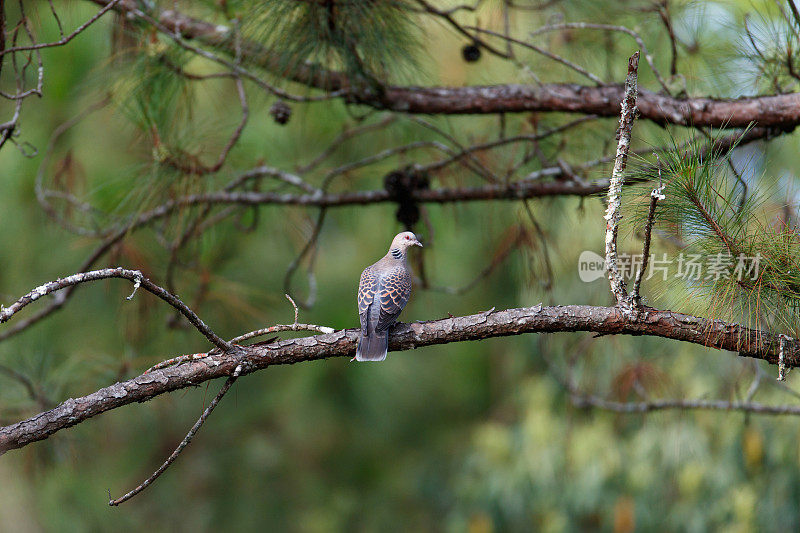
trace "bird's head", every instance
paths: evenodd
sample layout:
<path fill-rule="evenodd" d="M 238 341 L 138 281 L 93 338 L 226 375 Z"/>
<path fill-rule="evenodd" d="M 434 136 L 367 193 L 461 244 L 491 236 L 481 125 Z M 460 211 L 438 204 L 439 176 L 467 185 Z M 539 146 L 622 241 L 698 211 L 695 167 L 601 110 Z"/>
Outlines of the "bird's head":
<path fill-rule="evenodd" d="M 391 249 L 399 249 L 404 252 L 409 247 L 414 245 L 422 247 L 423 246 L 417 238 L 414 233 L 406 231 L 398 234 L 394 238 L 392 242 Z"/>

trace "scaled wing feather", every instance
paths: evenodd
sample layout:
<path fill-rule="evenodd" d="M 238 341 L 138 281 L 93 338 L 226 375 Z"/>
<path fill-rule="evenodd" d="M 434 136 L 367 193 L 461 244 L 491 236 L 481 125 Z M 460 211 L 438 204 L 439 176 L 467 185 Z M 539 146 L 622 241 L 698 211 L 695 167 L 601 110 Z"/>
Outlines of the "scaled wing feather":
<path fill-rule="evenodd" d="M 358 297 L 358 309 L 363 336 L 368 334 L 368 321 L 367 312 L 374 299 L 375 294 L 379 288 L 378 278 L 372 265 L 362 272 L 359 286 Z"/>
<path fill-rule="evenodd" d="M 378 322 L 375 328 L 376 331 L 384 331 L 390 328 L 397 318 L 407 303 L 411 294 L 412 282 L 411 276 L 407 269 L 402 267 L 396 267 L 380 278 L 378 293 L 380 297 L 380 314 Z"/>

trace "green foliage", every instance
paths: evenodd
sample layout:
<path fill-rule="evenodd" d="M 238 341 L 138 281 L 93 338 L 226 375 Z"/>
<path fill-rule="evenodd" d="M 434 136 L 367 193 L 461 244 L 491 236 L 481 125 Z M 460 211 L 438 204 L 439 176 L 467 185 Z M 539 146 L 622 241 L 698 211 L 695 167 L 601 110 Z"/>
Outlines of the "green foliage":
<path fill-rule="evenodd" d="M 176 142 L 185 128 L 186 121 L 191 119 L 193 96 L 193 86 L 187 82 L 186 78 L 176 74 L 185 66 L 189 59 L 188 53 L 158 37 L 147 34 L 137 34 L 138 41 L 136 50 L 128 51 L 118 63 L 121 71 L 117 77 L 113 91 L 115 99 L 130 121 L 142 130 L 158 140 L 156 144 Z"/>
<path fill-rule="evenodd" d="M 402 78 L 403 74 L 418 67 L 415 59 L 420 49 L 417 32 L 414 27 L 414 17 L 405 1 L 344 0 L 314 1 L 278 0 L 267 2 L 253 2 L 243 18 L 242 31 L 244 36 L 263 42 L 279 57 L 280 73 L 290 73 L 299 67 L 315 65 L 348 73 L 354 81 L 385 82 Z"/>
<path fill-rule="evenodd" d="M 753 18 L 746 16 L 743 22 L 745 31 L 739 44 L 738 54 L 744 68 L 753 71 L 756 87 L 761 91 L 782 93 L 796 89 L 800 74 L 800 21 L 795 20 L 787 8 L 784 12 L 778 4 L 781 15 L 776 17 L 775 6 L 761 5 Z"/>
<path fill-rule="evenodd" d="M 682 244 L 678 248 L 685 257 L 695 256 L 705 265 L 720 265 L 717 271 L 703 271 L 701 275 L 680 279 L 681 283 L 687 283 L 691 293 L 706 300 L 710 312 L 720 318 L 745 321 L 756 328 L 776 328 L 795 337 L 800 330 L 800 239 L 790 220 L 777 219 L 769 220 L 777 214 L 770 211 L 764 188 L 748 194 L 748 188 L 742 177 L 732 171 L 726 158 L 714 152 L 714 138 L 702 142 L 695 139 L 686 146 L 680 146 L 673 140 L 674 149 L 662 155 L 655 165 L 641 166 L 630 175 L 634 179 L 646 179 L 653 183 L 663 182 L 663 200 L 658 201 L 654 227 L 664 230 L 665 235 Z M 641 227 L 646 223 L 650 194 L 642 195 L 633 219 L 635 227 Z"/>

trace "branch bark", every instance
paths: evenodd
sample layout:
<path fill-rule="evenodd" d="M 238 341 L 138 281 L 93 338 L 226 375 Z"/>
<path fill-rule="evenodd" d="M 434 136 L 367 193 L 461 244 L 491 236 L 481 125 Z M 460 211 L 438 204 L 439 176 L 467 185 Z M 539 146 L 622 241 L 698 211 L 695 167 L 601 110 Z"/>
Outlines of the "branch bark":
<path fill-rule="evenodd" d="M 624 318 L 618 307 L 570 306 L 541 307 L 537 306 L 397 325 L 390 334 L 389 349 L 393 351 L 408 350 L 424 346 L 531 333 L 591 331 L 603 335 L 614 334 L 654 336 L 737 352 L 741 355 L 765 360 L 773 364 L 778 364 L 780 342 L 777 335 L 747 328 L 741 325 L 649 308 L 642 308 L 635 319 Z M 0 427 L 0 454 L 46 438 L 63 429 L 76 425 L 104 412 L 135 402 L 143 402 L 165 393 L 191 386 L 213 379 L 232 375 L 238 365 L 242 365 L 242 375 L 278 364 L 290 364 L 334 357 L 353 357 L 359 329 L 349 329 L 315 336 L 280 341 L 271 344 L 238 347 L 235 354 L 217 354 L 176 366 L 157 370 L 99 390 L 84 397 L 68 399 L 53 409 L 9 426 Z M 788 368 L 800 365 L 800 342 L 784 340 L 784 363 Z"/>
<path fill-rule="evenodd" d="M 533 172 L 530 177 L 506 184 L 499 183 L 473 187 L 444 187 L 432 189 L 417 189 L 410 191 L 411 198 L 417 203 L 436 203 L 440 204 L 461 202 L 499 200 L 519 200 L 557 196 L 577 196 L 581 197 L 599 195 L 607 192 L 610 179 L 604 178 L 589 182 L 564 180 L 567 174 L 562 167 L 550 167 Z M 262 205 L 272 204 L 317 207 L 338 207 L 396 202 L 395 198 L 386 190 L 351 191 L 339 193 L 323 193 L 320 189 L 308 194 L 264 192 L 236 192 L 227 190 L 187 196 L 177 198 L 141 215 L 134 226 L 165 216 L 180 207 L 196 205 L 217 204 Z M 736 133 L 716 139 L 710 148 L 704 147 L 697 156 L 702 158 L 709 157 L 718 157 L 729 152 L 733 147 L 768 138 L 776 134 L 776 130 L 765 128 L 751 128 L 742 134 Z M 285 173 L 287 179 L 300 179 L 290 174 Z M 554 181 L 543 181 L 550 177 Z"/>
<path fill-rule="evenodd" d="M 639 57 L 639 50 L 629 58 L 628 70 L 625 85 L 626 89 L 624 98 L 621 103 L 621 111 L 617 133 L 618 143 L 613 171 L 608 190 L 607 201 L 605 245 L 605 261 L 611 289 L 621 309 L 628 313 L 632 310 L 624 283 L 617 264 L 617 237 L 619 223 L 622 217 L 621 210 L 621 195 L 631 138 L 633 124 L 636 118 L 637 110 L 636 104 Z"/>
<path fill-rule="evenodd" d="M 512 84 L 460 87 L 387 86 L 378 94 L 371 89 L 352 84 L 346 73 L 328 70 L 318 65 L 307 64 L 295 65 L 288 71 L 279 55 L 253 41 L 241 43 L 242 62 L 262 68 L 274 74 L 307 86 L 329 92 L 344 91 L 344 98 L 351 102 L 399 112 L 418 114 L 485 114 L 531 112 L 568 112 L 613 117 L 620 113 L 620 103 L 624 95 L 624 85 L 585 86 L 577 84 L 545 84 L 538 87 Z M 800 123 L 800 93 L 793 93 L 731 99 L 699 98 L 678 98 L 640 89 L 638 103 L 641 118 L 661 124 L 674 124 L 693 127 L 738 128 L 750 125 L 791 130 Z M 235 55 L 233 32 L 229 27 L 196 19 L 174 10 L 150 13 L 164 27 L 175 34 L 221 51 L 231 56 Z M 112 8 L 123 14 L 134 14 L 139 8 L 137 0 L 121 0 Z M 101 6 L 108 6 L 112 0 L 90 0 Z"/>
<path fill-rule="evenodd" d="M 9 320 L 20 310 L 44 296 L 88 282 L 112 278 L 126 279 L 134 283 L 133 293 L 127 299 L 132 299 L 136 291 L 140 286 L 163 300 L 185 316 L 188 321 L 213 344 L 223 351 L 233 351 L 233 346 L 218 336 L 185 304 L 177 297 L 148 279 L 139 270 L 132 270 L 116 267 L 75 274 L 46 283 L 34 289 L 19 299 L 8 307 L 0 307 L 0 324 Z"/>

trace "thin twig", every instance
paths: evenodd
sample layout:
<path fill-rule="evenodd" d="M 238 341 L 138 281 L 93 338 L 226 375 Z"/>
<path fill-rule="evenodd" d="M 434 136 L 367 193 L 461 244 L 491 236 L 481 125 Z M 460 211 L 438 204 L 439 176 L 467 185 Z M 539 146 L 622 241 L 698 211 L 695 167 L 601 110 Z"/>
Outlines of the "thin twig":
<path fill-rule="evenodd" d="M 328 327 L 309 324 L 303 324 L 298 322 L 299 312 L 297 305 L 290 295 L 285 294 L 285 296 L 293 306 L 294 312 L 294 323 L 287 325 L 275 325 L 270 327 L 252 331 L 241 335 L 234 338 L 229 341 L 232 344 L 237 344 L 243 341 L 256 337 L 284 331 L 313 331 L 319 333 L 333 333 L 336 329 Z M 206 353 L 187 354 L 175 357 L 160 362 L 147 369 L 144 374 L 167 367 L 177 365 L 189 361 L 201 359 L 215 354 L 214 351 Z"/>
<path fill-rule="evenodd" d="M 31 399 L 35 401 L 43 408 L 49 408 L 55 405 L 53 401 L 49 399 L 41 388 L 37 386 L 31 378 L 16 369 L 4 365 L 0 365 L 0 372 L 19 382 L 26 390 Z"/>
<path fill-rule="evenodd" d="M 466 28 L 462 27 L 459 23 L 452 18 L 451 12 L 440 10 L 434 6 L 423 0 L 417 0 L 417 2 L 424 10 L 432 15 L 438 16 L 442 18 L 452 27 L 457 31 L 472 41 L 492 54 L 502 58 L 508 59 L 511 57 L 510 54 L 505 53 L 500 50 L 493 47 L 484 41 L 469 33 Z"/>
<path fill-rule="evenodd" d="M 45 48 L 60 46 L 65 45 L 95 22 L 122 0 L 109 0 L 111 1 L 107 4 L 88 20 L 82 24 L 71 33 L 54 42 L 40 43 L 27 46 L 22 46 L 9 48 L 0 52 L 0 57 L 7 54 L 16 52 L 38 50 Z M 57 15 L 55 20 L 59 21 Z M 60 20 L 58 24 L 60 28 Z"/>
<path fill-rule="evenodd" d="M 288 294 L 284 294 L 284 295 L 289 301 L 293 307 L 294 311 L 294 320 L 293 324 L 297 325 L 298 321 L 299 311 L 297 305 L 291 296 L 287 293 Z"/>
<path fill-rule="evenodd" d="M 533 36 L 547 32 L 568 29 L 587 29 L 613 31 L 627 34 L 633 38 L 644 54 L 646 60 L 656 79 L 666 93 L 671 94 L 669 88 L 655 65 L 653 57 L 649 52 L 640 34 L 629 28 L 622 26 L 603 24 L 579 22 L 573 23 L 563 23 L 544 26 L 534 31 L 529 35 Z"/>
<path fill-rule="evenodd" d="M 511 43 L 524 47 L 559 63 L 579 73 L 598 85 L 603 85 L 604 81 L 594 74 L 582 67 L 570 61 L 563 57 L 530 43 L 490 30 L 472 26 L 467 26 L 468 29 L 494 36 L 506 40 L 510 47 Z"/>
<path fill-rule="evenodd" d="M 796 23 L 800 26 L 800 13 L 797 6 L 795 2 L 795 0 L 789 0 L 788 2 L 793 16 Z"/>
<path fill-rule="evenodd" d="M 390 114 L 378 122 L 373 124 L 366 124 L 346 129 L 336 138 L 310 162 L 297 168 L 297 172 L 301 174 L 307 173 L 315 168 L 326 159 L 339 147 L 348 140 L 366 133 L 381 129 L 389 125 L 398 119 L 398 115 Z"/>
<path fill-rule="evenodd" d="M 178 446 L 161 466 L 149 477 L 138 486 L 118 499 L 110 499 L 108 503 L 111 506 L 117 506 L 135 496 L 141 492 L 151 484 L 176 460 L 178 456 L 190 442 L 211 413 L 239 376 L 242 369 L 242 365 L 238 365 L 231 376 L 228 378 L 218 393 L 205 410 Z"/>
<path fill-rule="evenodd" d="M 323 207 L 319 211 L 317 219 L 313 227 L 310 237 L 299 254 L 295 258 L 289 266 L 284 276 L 284 286 L 285 294 L 292 294 L 292 280 L 295 272 L 299 267 L 306 256 L 310 254 L 307 271 L 309 287 L 309 293 L 306 301 L 301 301 L 300 306 L 306 309 L 313 307 L 316 297 L 316 280 L 313 271 L 315 255 L 318 239 L 324 223 L 327 209 Z"/>
<path fill-rule="evenodd" d="M 655 219 L 655 212 L 658 201 L 665 199 L 663 192 L 665 186 L 662 184 L 661 173 L 661 166 L 657 153 L 656 155 L 659 180 L 659 186 L 651 191 L 649 209 L 647 219 L 644 230 L 644 241 L 641 267 L 637 272 L 631 295 L 631 299 L 634 305 L 638 307 L 640 304 L 640 289 L 643 276 L 648 266 L 650 250 L 651 234 Z"/>
<path fill-rule="evenodd" d="M 699 410 L 736 411 L 767 415 L 800 415 L 800 406 L 790 405 L 767 405 L 755 402 L 733 402 L 718 400 L 656 400 L 644 402 L 617 402 L 591 395 L 579 394 L 572 394 L 572 403 L 578 407 L 595 407 L 619 413 L 645 413 L 664 410 L 687 410 L 692 409 Z"/>
<path fill-rule="evenodd" d="M 260 165 L 242 173 L 225 186 L 224 190 L 231 191 L 240 187 L 246 183 L 253 180 L 265 177 L 270 177 L 282 182 L 299 188 L 310 194 L 321 194 L 321 190 L 308 183 L 298 176 L 282 170 L 264 165 Z"/>

